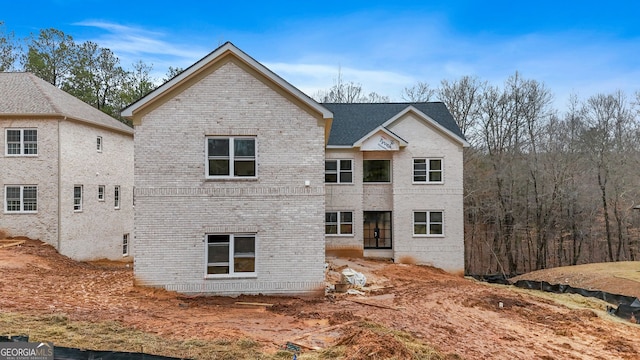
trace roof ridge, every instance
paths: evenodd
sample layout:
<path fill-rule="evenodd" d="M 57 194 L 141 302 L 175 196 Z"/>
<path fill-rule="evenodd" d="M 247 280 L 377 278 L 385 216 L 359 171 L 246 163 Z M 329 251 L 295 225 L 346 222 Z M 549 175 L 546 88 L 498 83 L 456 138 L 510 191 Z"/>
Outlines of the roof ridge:
<path fill-rule="evenodd" d="M 54 85 L 40 78 L 31 72 L 24 72 L 28 75 L 29 79 L 39 91 L 39 92 L 46 100 L 48 105 L 53 109 L 56 114 L 64 115 L 63 111 L 59 108 L 51 98 L 46 91 L 42 86 L 42 82 L 50 85 L 55 87 Z M 58 90 L 63 91 L 62 88 Z"/>

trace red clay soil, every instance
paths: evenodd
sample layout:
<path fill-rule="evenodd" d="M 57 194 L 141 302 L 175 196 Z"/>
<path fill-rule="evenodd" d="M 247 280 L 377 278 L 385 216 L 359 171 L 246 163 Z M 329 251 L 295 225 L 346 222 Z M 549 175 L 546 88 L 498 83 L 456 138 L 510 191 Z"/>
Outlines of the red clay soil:
<path fill-rule="evenodd" d="M 640 326 L 616 320 L 601 309 L 571 309 L 553 302 L 507 287 L 489 285 L 449 274 L 430 267 L 361 260 L 334 260 L 331 266 L 335 271 L 347 265 L 366 274 L 369 289 L 364 296 L 333 293 L 321 298 L 309 299 L 262 296 L 244 296 L 236 298 L 187 296 L 162 290 L 134 286 L 132 269 L 123 264 L 75 262 L 58 254 L 52 247 L 30 239 L 23 245 L 0 249 L 0 311 L 28 314 L 64 314 L 72 320 L 97 321 L 118 321 L 127 326 L 161 335 L 168 338 L 209 340 L 250 338 L 264 344 L 264 351 L 276 352 L 277 347 L 292 341 L 310 347 L 323 347 L 339 344 L 384 349 L 380 344 L 392 346 L 394 339 L 361 331 L 351 325 L 358 320 L 364 320 L 409 333 L 453 358 L 482 359 L 640 359 Z M 273 307 L 240 305 L 236 302 L 271 303 Z M 330 272 L 328 278 L 335 280 L 338 272 Z"/>

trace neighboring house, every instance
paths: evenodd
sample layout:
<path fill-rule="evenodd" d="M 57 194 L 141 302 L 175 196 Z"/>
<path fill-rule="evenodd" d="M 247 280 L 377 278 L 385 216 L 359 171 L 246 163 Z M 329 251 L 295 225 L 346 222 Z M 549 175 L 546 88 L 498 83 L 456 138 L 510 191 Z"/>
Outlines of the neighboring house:
<path fill-rule="evenodd" d="M 134 272 L 137 284 L 160 287 L 185 293 L 246 294 L 304 294 L 324 291 L 325 240 L 324 235 L 324 179 L 325 147 L 332 116 L 330 112 L 230 43 L 226 43 L 122 112 L 123 116 L 132 119 L 135 129 L 135 249 Z"/>
<path fill-rule="evenodd" d="M 129 255 L 133 229 L 133 129 L 30 73 L 0 73 L 0 150 L 0 195 L 3 209 L 0 213 L 0 229 L 12 236 L 24 236 L 43 241 L 54 246 L 60 253 L 76 260 L 119 259 Z"/>
<path fill-rule="evenodd" d="M 397 262 L 429 264 L 451 272 L 464 272 L 463 192 L 463 148 L 469 146 L 445 105 L 439 103 L 345 104 L 322 104 L 335 114 L 326 153 L 325 172 L 326 212 L 326 248 L 328 254 L 362 255 L 369 257 L 390 258 Z"/>

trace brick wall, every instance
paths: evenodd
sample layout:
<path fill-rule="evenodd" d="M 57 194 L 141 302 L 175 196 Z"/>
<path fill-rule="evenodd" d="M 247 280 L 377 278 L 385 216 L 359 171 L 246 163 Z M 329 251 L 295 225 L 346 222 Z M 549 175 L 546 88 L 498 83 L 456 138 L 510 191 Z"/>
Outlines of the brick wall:
<path fill-rule="evenodd" d="M 324 242 L 323 234 L 324 216 L 324 122 L 311 115 L 292 100 L 278 92 L 232 61 L 224 64 L 181 91 L 144 116 L 135 131 L 135 197 L 135 274 L 137 283 L 189 293 L 211 293 L 232 295 L 242 293 L 309 293 L 323 288 Z M 205 246 L 204 237 L 206 233 L 256 233 L 256 276 L 251 278 L 205 279 Z M 205 136 L 256 136 L 258 178 L 235 180 L 205 180 Z"/>
<path fill-rule="evenodd" d="M 118 260 L 123 259 L 122 244 L 123 235 L 129 233 L 131 242 L 133 230 L 133 136 L 122 134 L 76 122 L 65 121 L 60 124 L 61 153 L 60 204 L 61 225 L 60 230 L 61 240 L 59 252 L 77 260 L 109 259 Z M 74 185 L 83 185 L 83 202 L 81 213 L 73 210 Z M 117 184 L 120 188 L 120 208 L 115 210 L 114 197 L 114 189 Z M 98 201 L 98 185 L 105 185 L 105 201 Z M 96 142 L 98 135 L 102 137 L 103 148 L 101 153 L 97 151 Z"/>

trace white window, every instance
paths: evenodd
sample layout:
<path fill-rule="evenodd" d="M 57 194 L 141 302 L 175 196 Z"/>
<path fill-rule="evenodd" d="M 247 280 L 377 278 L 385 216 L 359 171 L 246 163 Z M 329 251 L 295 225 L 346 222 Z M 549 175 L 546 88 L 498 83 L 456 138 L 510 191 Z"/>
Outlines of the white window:
<path fill-rule="evenodd" d="M 363 160 L 363 182 L 386 183 L 391 182 L 391 160 Z"/>
<path fill-rule="evenodd" d="M 128 234 L 123 234 L 122 248 L 122 252 L 123 256 L 125 256 L 129 255 L 129 234 L 127 233 Z"/>
<path fill-rule="evenodd" d="M 353 235 L 353 219 L 352 212 L 341 211 L 339 212 L 325 212 L 325 234 L 330 235 Z"/>
<path fill-rule="evenodd" d="M 424 158 L 417 158 L 413 160 L 413 183 L 443 183 L 443 163 L 442 159 Z"/>
<path fill-rule="evenodd" d="M 120 186 L 116 185 L 114 188 L 114 207 L 115 209 L 119 209 L 120 207 Z"/>
<path fill-rule="evenodd" d="M 340 160 L 325 160 L 325 183 L 353 183 L 353 173 L 352 160 L 348 159 L 344 159 Z"/>
<path fill-rule="evenodd" d="M 7 213 L 37 213 L 37 186 L 33 185 L 7 185 L 5 188 L 5 204 L 4 208 Z"/>
<path fill-rule="evenodd" d="M 414 235 L 443 235 L 444 226 L 443 225 L 443 211 L 415 211 L 414 214 Z"/>
<path fill-rule="evenodd" d="M 73 207 L 74 211 L 78 212 L 82 211 L 82 206 L 83 186 L 81 185 L 75 185 L 74 188 L 74 205 Z"/>
<path fill-rule="evenodd" d="M 206 165 L 206 178 L 228 178 L 255 177 L 257 172 L 256 169 L 256 139 L 251 137 L 206 137 L 206 154 L 207 158 Z"/>
<path fill-rule="evenodd" d="M 256 238 L 255 234 L 206 234 L 206 275 L 214 277 L 231 275 L 242 276 L 250 276 L 255 275 L 256 242 Z"/>
<path fill-rule="evenodd" d="M 96 142 L 97 148 L 97 152 L 102 152 L 103 148 L 103 140 L 101 136 L 97 136 L 97 140 Z"/>
<path fill-rule="evenodd" d="M 98 200 L 100 201 L 104 201 L 105 199 L 105 185 L 98 185 Z"/>
<path fill-rule="evenodd" d="M 5 143 L 6 145 L 5 151 L 6 155 L 29 155 L 33 156 L 38 154 L 37 133 L 37 129 L 6 129 Z"/>

